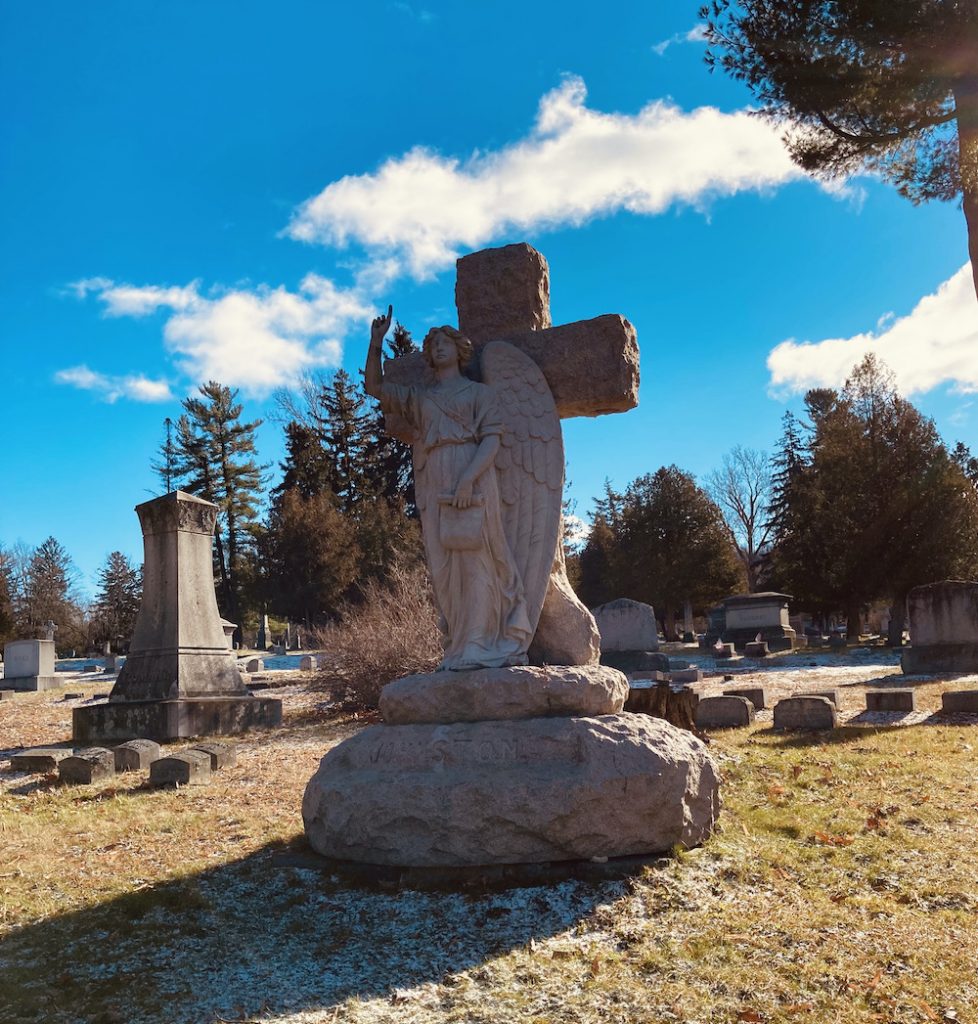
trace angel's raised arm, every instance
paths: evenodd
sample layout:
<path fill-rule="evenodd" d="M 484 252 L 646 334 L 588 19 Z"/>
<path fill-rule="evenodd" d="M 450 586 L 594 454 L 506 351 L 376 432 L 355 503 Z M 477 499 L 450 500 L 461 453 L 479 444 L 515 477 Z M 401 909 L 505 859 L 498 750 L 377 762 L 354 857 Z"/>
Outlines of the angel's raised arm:
<path fill-rule="evenodd" d="M 389 329 L 392 321 L 392 305 L 389 305 L 386 315 L 380 315 L 372 320 L 370 340 L 364 374 L 364 390 L 370 396 L 376 399 L 380 398 L 383 379 L 383 373 L 381 356 L 384 337 Z"/>

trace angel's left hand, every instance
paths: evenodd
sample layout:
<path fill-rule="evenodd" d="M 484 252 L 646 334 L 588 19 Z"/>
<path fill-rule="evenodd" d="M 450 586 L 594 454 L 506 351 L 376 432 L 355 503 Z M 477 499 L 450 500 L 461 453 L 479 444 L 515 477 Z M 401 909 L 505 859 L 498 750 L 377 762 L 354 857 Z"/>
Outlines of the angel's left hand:
<path fill-rule="evenodd" d="M 473 485 L 471 481 L 467 481 L 463 479 L 459 483 L 455 492 L 453 504 L 455 508 L 468 508 L 472 502 Z"/>

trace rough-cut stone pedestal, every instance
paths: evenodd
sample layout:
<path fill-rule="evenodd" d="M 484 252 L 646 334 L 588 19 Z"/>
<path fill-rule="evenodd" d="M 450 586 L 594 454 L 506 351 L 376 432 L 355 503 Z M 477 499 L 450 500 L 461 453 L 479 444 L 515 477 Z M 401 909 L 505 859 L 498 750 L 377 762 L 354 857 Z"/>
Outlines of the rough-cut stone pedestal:
<path fill-rule="evenodd" d="M 548 667 L 550 692 L 559 692 L 562 711 L 540 718 L 541 696 L 527 692 L 522 718 L 512 700 L 540 669 L 491 669 L 459 674 L 459 693 L 448 696 L 452 673 L 401 679 L 386 689 L 381 704 L 402 722 L 414 716 L 422 722 L 376 725 L 332 748 L 307 786 L 302 807 L 307 836 L 315 850 L 334 859 L 370 864 L 418 867 L 512 864 L 649 854 L 702 843 L 714 827 L 719 808 L 718 772 L 701 741 L 659 719 L 624 713 L 594 714 L 593 707 L 612 702 L 617 713 L 627 691 L 627 681 L 616 671 L 600 667 Z M 464 721 L 473 708 L 473 688 L 480 683 L 499 692 L 479 699 L 479 707 L 503 706 L 507 719 Z M 431 722 L 439 706 L 448 722 Z"/>
<path fill-rule="evenodd" d="M 243 682 L 234 658 L 230 657 L 214 591 L 211 545 L 218 507 L 179 490 L 137 506 L 144 539 L 143 596 L 129 653 L 110 695 L 109 703 L 76 708 L 73 712 L 73 737 L 78 742 L 118 741 L 141 737 L 162 741 L 215 733 L 233 733 L 254 727 L 278 725 L 281 721 L 281 701 L 253 697 Z"/>

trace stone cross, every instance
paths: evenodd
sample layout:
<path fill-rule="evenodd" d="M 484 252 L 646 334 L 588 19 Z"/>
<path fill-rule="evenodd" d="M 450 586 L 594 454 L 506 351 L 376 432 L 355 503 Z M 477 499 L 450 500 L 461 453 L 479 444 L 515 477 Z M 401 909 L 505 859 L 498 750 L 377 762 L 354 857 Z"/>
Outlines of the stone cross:
<path fill-rule="evenodd" d="M 43 627 L 45 631 L 44 639 L 52 642 L 55 638 L 55 634 L 58 630 L 58 627 L 53 620 L 48 620 Z"/>

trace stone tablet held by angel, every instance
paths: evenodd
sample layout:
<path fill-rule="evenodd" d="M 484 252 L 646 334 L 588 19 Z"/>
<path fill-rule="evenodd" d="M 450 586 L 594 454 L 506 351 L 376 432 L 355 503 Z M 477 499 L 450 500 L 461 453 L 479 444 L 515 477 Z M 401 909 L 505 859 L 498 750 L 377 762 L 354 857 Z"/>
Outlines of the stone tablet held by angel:
<path fill-rule="evenodd" d="M 365 373 L 365 391 L 380 402 L 385 415 L 399 417 L 412 444 L 415 486 L 428 565 L 441 621 L 445 652 L 440 670 L 464 670 L 528 664 L 528 651 L 539 619 L 559 537 L 564 462 L 559 419 L 549 387 L 538 366 L 515 347 L 499 340 L 488 343 L 477 355 L 482 380 L 473 379 L 475 355 L 472 343 L 453 326 L 432 327 L 423 341 L 423 355 L 431 371 L 423 384 L 398 384 L 385 379 L 381 355 L 383 340 L 393 321 L 390 305 L 386 314 L 373 319 Z"/>

